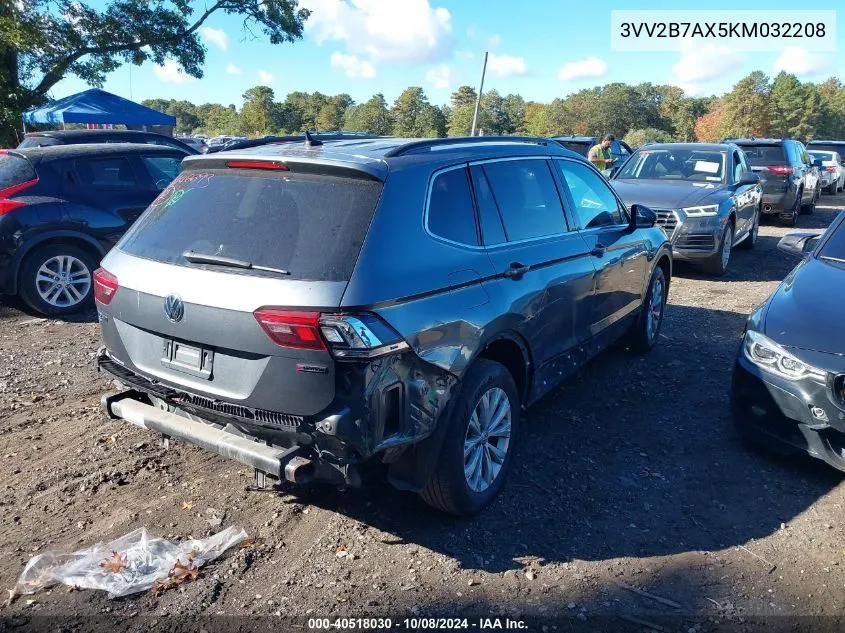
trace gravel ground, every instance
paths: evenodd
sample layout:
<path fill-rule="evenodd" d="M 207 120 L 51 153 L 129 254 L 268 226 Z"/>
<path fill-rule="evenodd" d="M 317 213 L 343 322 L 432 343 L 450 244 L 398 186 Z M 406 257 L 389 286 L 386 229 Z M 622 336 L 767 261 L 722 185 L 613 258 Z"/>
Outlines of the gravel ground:
<path fill-rule="evenodd" d="M 715 281 L 678 265 L 660 343 L 646 358 L 612 349 L 528 412 L 514 468 L 501 497 L 479 517 L 461 521 L 435 513 L 415 497 L 398 492 L 375 476 L 362 491 L 343 493 L 325 488 L 279 492 L 247 492 L 251 471 L 183 444 L 165 451 L 151 434 L 104 418 L 97 403 L 107 385 L 90 364 L 100 340 L 94 313 L 66 321 L 37 319 L 11 300 L 0 304 L 0 450 L 5 466 L 0 504 L 0 586 L 12 587 L 29 557 L 49 549 L 76 550 L 144 526 L 155 536 L 203 537 L 229 525 L 243 526 L 255 541 L 204 567 L 199 579 L 164 592 L 111 600 L 104 593 L 56 588 L 3 606 L 0 626 L 50 624 L 56 630 L 80 630 L 95 620 L 130 630 L 146 630 L 208 614 L 279 616 L 391 616 L 397 620 L 411 615 L 549 617 L 545 630 L 623 630 L 607 617 L 623 617 L 632 630 L 721 630 L 726 621 L 749 629 L 770 630 L 779 625 L 818 631 L 820 620 L 802 616 L 836 616 L 845 602 L 845 564 L 842 474 L 808 460 L 776 458 L 742 446 L 731 429 L 727 401 L 732 362 L 746 315 L 769 295 L 796 262 L 775 248 L 784 227 L 763 225 L 756 250 L 735 253 L 728 276 Z M 845 200 L 824 195 L 816 214 L 799 219 L 799 229 L 827 227 Z"/>

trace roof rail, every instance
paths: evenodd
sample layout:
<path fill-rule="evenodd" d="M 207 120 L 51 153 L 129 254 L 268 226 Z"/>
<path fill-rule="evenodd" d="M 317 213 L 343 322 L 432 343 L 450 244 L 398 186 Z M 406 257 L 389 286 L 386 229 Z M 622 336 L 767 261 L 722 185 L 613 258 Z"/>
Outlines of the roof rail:
<path fill-rule="evenodd" d="M 275 143 L 292 142 L 301 141 L 299 142 L 309 141 L 305 134 L 277 136 L 273 135 L 257 139 L 242 141 L 229 145 L 224 148 L 220 147 L 209 149 L 208 153 L 215 153 L 221 151 L 226 151 L 244 149 Z M 352 132 L 328 132 L 324 133 L 316 132 L 308 132 L 307 134 L 311 141 L 316 145 L 320 142 L 325 141 L 355 139 L 367 139 L 386 138 L 382 136 L 366 133 Z"/>
<path fill-rule="evenodd" d="M 403 156 L 421 150 L 431 149 L 436 147 L 469 143 L 474 144 L 501 142 L 527 143 L 531 144 L 544 145 L 548 144 L 547 139 L 538 137 L 518 136 L 474 136 L 467 137 L 435 138 L 415 141 L 411 141 L 388 151 L 383 155 L 387 158 Z"/>

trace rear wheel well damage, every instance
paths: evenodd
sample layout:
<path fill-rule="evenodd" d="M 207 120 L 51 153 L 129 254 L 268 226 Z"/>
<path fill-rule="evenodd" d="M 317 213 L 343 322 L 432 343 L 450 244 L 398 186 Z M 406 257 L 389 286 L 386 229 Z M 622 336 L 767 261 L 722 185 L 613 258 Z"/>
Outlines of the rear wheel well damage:
<path fill-rule="evenodd" d="M 491 341 L 478 357 L 497 362 L 504 366 L 510 373 L 516 385 L 520 400 L 524 403 L 526 399 L 530 382 L 530 363 L 527 349 L 524 344 L 518 343 L 511 338 L 501 338 Z"/>

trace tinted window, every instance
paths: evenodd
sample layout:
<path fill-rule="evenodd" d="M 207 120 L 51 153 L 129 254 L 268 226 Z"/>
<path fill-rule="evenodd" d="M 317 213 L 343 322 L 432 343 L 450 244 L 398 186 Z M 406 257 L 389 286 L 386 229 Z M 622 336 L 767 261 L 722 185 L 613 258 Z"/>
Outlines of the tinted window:
<path fill-rule="evenodd" d="M 558 140 L 558 141 L 563 147 L 579 154 L 586 157 L 592 144 L 588 143 L 568 141 L 564 141 Z"/>
<path fill-rule="evenodd" d="M 103 188 L 116 189 L 125 189 L 138 187 L 129 160 L 121 156 L 116 158 L 78 159 L 75 164 L 81 185 Z"/>
<path fill-rule="evenodd" d="M 482 167 L 478 165 L 471 167 L 471 174 L 480 216 L 483 242 L 487 246 L 499 244 L 506 242 L 506 238 L 500 214 L 489 183 Z"/>
<path fill-rule="evenodd" d="M 818 143 L 814 142 L 809 144 L 808 148 L 815 150 L 821 150 L 833 152 L 837 152 L 842 153 L 845 148 L 845 144 L 829 144 L 822 142 Z"/>
<path fill-rule="evenodd" d="M 784 152 L 784 147 L 781 145 L 740 145 L 744 152 L 750 164 L 754 166 L 782 165 L 788 160 Z"/>
<path fill-rule="evenodd" d="M 180 265 L 190 265 L 181 255 L 186 251 L 218 255 L 289 271 L 289 279 L 326 280 L 348 280 L 363 242 L 382 188 L 381 182 L 340 177 L 230 169 L 184 172 L 159 196 L 119 243 L 118 248 L 137 256 Z M 238 269 L 218 268 L 235 274 Z M 266 274 L 249 270 L 248 274 Z"/>
<path fill-rule="evenodd" d="M 32 180 L 36 178 L 36 173 L 30 162 L 25 158 L 11 154 L 0 154 L 0 190 L 6 189 L 13 186 Z"/>
<path fill-rule="evenodd" d="M 742 166 L 742 169 L 744 172 L 751 171 L 751 169 L 746 156 L 744 152 L 739 152 L 739 155 Z"/>
<path fill-rule="evenodd" d="M 149 172 L 153 183 L 158 190 L 163 190 L 177 177 L 180 171 L 181 157 L 159 156 L 142 156 L 141 160 Z"/>
<path fill-rule="evenodd" d="M 642 149 L 637 151 L 618 173 L 617 179 L 676 180 L 718 182 L 725 182 L 725 165 L 727 161 L 727 153 L 716 150 L 701 150 L 689 146 L 669 149 Z"/>
<path fill-rule="evenodd" d="M 843 261 L 839 263 L 845 263 L 845 227 L 841 223 L 836 230 L 832 233 L 824 246 L 819 253 L 819 257 L 828 257 Z"/>
<path fill-rule="evenodd" d="M 733 181 L 735 183 L 741 179 L 743 170 L 744 170 L 743 166 L 742 161 L 738 152 L 734 152 L 733 155 L 734 166 Z"/>
<path fill-rule="evenodd" d="M 567 231 L 565 219 L 557 190 L 547 162 L 543 160 L 519 160 L 485 163 L 483 168 L 504 224 L 507 240 L 516 241 L 563 233 Z"/>
<path fill-rule="evenodd" d="M 34 147 L 43 147 L 54 146 L 62 144 L 59 140 L 52 137 L 42 136 L 27 136 L 18 146 L 19 149 Z"/>
<path fill-rule="evenodd" d="M 465 168 L 459 168 L 440 173 L 434 179 L 430 195 L 428 214 L 428 228 L 435 235 L 454 242 L 471 245 L 478 245 L 478 237 L 472 198 Z"/>
<path fill-rule="evenodd" d="M 585 229 L 607 226 L 625 223 L 625 219 L 616 198 L 604 179 L 587 166 L 578 163 L 566 161 L 558 161 L 574 203 L 580 226 Z"/>

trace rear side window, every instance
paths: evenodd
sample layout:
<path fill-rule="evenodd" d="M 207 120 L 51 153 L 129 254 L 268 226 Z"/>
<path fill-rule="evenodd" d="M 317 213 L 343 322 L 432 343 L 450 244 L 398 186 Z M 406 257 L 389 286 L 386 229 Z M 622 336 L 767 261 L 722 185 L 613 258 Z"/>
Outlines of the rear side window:
<path fill-rule="evenodd" d="M 109 189 L 129 189 L 138 188 L 134 173 L 127 158 L 123 157 L 115 157 L 113 158 L 80 159 L 75 161 L 75 166 L 81 185 Z"/>
<path fill-rule="evenodd" d="M 785 164 L 788 160 L 786 156 L 782 145 L 739 145 L 745 153 L 749 163 L 753 166 L 764 166 Z"/>
<path fill-rule="evenodd" d="M 483 168 L 504 224 L 507 239 L 511 242 L 565 233 L 567 228 L 559 195 L 547 162 L 543 160 L 516 160 L 485 163 Z"/>
<path fill-rule="evenodd" d="M 428 228 L 431 233 L 439 237 L 462 244 L 477 246 L 478 240 L 475 216 L 466 170 L 464 167 L 443 172 L 436 175 L 432 184 L 428 212 Z"/>
<path fill-rule="evenodd" d="M 0 153 L 0 193 L 4 190 L 22 183 L 36 179 L 37 175 L 30 162 L 24 157 L 8 153 Z"/>
<path fill-rule="evenodd" d="M 477 165 L 470 168 L 471 176 L 476 196 L 481 224 L 483 242 L 485 246 L 497 245 L 507 241 L 502 221 L 489 183 L 482 167 Z"/>
<path fill-rule="evenodd" d="M 205 264 L 191 264 L 182 256 L 186 251 L 215 255 L 246 261 L 256 265 L 289 271 L 288 279 L 323 281 L 345 281 L 349 279 L 370 223 L 382 189 L 382 183 L 363 179 L 254 170 L 215 169 L 183 172 L 154 202 L 118 244 L 118 248 L 131 255 L 183 266 L 205 266 Z M 221 271 L 254 275 L 273 274 L 260 271 L 214 267 Z"/>

